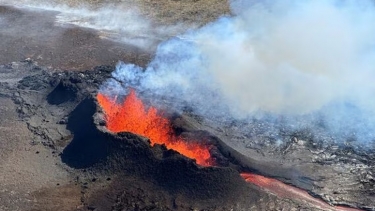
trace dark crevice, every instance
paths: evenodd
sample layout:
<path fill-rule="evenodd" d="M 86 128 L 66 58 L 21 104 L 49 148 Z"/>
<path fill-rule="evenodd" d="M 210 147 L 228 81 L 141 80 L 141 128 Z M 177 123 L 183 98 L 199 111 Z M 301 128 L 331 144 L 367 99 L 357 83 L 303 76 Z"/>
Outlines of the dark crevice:
<path fill-rule="evenodd" d="M 52 92 L 48 94 L 47 99 L 48 104 L 57 105 L 70 101 L 72 101 L 76 100 L 77 96 L 77 90 L 76 86 L 68 81 L 60 81 L 60 83 L 56 86 Z"/>
<path fill-rule="evenodd" d="M 64 149 L 61 157 L 63 162 L 71 167 L 76 168 L 85 168 L 89 167 L 103 159 L 108 156 L 108 145 L 104 139 L 103 135 L 99 132 L 95 125 L 93 120 L 93 116 L 96 111 L 96 105 L 93 98 L 90 97 L 83 100 L 71 113 L 68 119 L 67 129 L 71 131 L 74 137 L 70 144 Z"/>

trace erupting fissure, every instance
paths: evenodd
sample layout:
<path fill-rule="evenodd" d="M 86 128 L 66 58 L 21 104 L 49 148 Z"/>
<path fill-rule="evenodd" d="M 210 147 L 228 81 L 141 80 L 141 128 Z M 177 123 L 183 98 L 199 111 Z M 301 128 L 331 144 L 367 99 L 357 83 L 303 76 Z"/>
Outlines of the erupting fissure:
<path fill-rule="evenodd" d="M 152 106 L 146 109 L 142 101 L 137 96 L 135 90 L 131 89 L 129 94 L 122 103 L 118 103 L 117 99 L 100 93 L 97 95 L 97 99 L 105 114 L 106 126 L 109 131 L 114 132 L 129 132 L 149 138 L 152 145 L 157 144 L 164 144 L 168 149 L 172 149 L 187 157 L 196 160 L 196 163 L 202 166 L 209 166 L 213 164 L 209 150 L 209 147 L 200 143 L 190 141 L 186 141 L 180 137 L 176 136 L 172 128 L 169 120 L 160 115 L 156 108 L 152 107 Z"/>
<path fill-rule="evenodd" d="M 152 145 L 157 144 L 164 144 L 168 149 L 172 149 L 187 157 L 196 160 L 196 163 L 202 166 L 212 166 L 214 163 L 211 157 L 208 146 L 198 142 L 187 141 L 175 135 L 172 128 L 169 120 L 161 115 L 156 108 L 151 106 L 147 110 L 142 102 L 137 96 L 135 90 L 132 89 L 126 99 L 121 103 L 117 102 L 117 98 L 108 96 L 102 93 L 98 93 L 97 99 L 105 114 L 106 126 L 109 131 L 114 132 L 129 132 L 149 138 Z M 304 201 L 306 201 L 315 206 L 322 209 L 336 211 L 350 211 L 359 210 L 353 208 L 338 206 L 331 206 L 322 200 L 313 197 L 304 190 L 285 184 L 280 181 L 251 173 L 241 173 L 242 178 L 247 182 L 254 184 L 265 189 L 282 198 L 298 199 Z"/>

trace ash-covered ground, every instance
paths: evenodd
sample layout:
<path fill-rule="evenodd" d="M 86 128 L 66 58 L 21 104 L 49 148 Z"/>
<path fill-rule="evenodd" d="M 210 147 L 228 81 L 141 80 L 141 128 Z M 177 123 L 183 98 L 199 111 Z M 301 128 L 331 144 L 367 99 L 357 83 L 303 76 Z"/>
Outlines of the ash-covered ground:
<path fill-rule="evenodd" d="M 234 121 L 229 124 L 210 120 L 188 111 L 171 115 L 172 124 L 177 132 L 187 136 L 202 138 L 214 144 L 218 153 L 222 156 L 224 167 L 199 167 L 191 160 L 160 145 L 151 146 L 146 138 L 127 133 L 113 134 L 106 130 L 102 112 L 95 99 L 100 86 L 110 77 L 117 59 L 143 66 L 150 61 L 153 51 L 143 46 L 155 45 L 160 37 L 151 42 L 132 45 L 127 41 L 104 39 L 92 28 L 79 28 L 76 22 L 65 24 L 56 24 L 56 11 L 48 11 L 38 8 L 26 9 L 0 5 L 2 47 L 7 51 L 0 54 L 0 114 L 1 118 L 0 129 L 0 210 L 226 210 L 320 210 L 304 200 L 279 197 L 245 181 L 240 177 L 239 172 L 248 171 L 271 177 L 308 191 L 313 196 L 322 199 L 331 205 L 342 205 L 367 210 L 375 210 L 374 184 L 374 149 L 370 146 L 362 148 L 353 141 L 342 144 L 336 143 L 323 131 L 302 130 L 294 131 L 260 120 L 249 122 Z M 219 15 L 227 13 L 226 5 L 200 16 L 191 14 L 203 13 L 200 9 L 207 5 L 220 3 L 213 1 L 199 8 L 199 3 L 159 1 L 152 3 L 160 9 L 150 13 L 158 23 L 172 23 L 181 18 L 194 23 L 200 18 L 200 24 L 214 19 Z M 172 6 L 185 7 L 186 14 L 177 17 L 161 8 Z M 275 138 L 275 130 L 282 135 Z M 183 4 L 195 5 L 190 8 Z M 144 7 L 150 1 L 144 1 Z"/>

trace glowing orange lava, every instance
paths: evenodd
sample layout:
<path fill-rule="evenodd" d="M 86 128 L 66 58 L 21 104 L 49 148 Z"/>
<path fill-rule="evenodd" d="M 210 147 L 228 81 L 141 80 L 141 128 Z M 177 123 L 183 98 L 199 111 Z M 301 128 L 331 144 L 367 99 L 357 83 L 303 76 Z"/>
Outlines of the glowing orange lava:
<path fill-rule="evenodd" d="M 195 159 L 197 164 L 204 166 L 210 166 L 212 163 L 208 147 L 199 143 L 193 142 L 187 142 L 181 138 L 175 135 L 171 127 L 169 120 L 163 117 L 158 113 L 156 108 L 151 107 L 147 110 L 141 100 L 137 98 L 135 91 L 131 89 L 130 93 L 122 104 L 116 102 L 116 99 L 113 99 L 101 93 L 97 94 L 97 99 L 105 114 L 107 129 L 113 132 L 129 132 L 149 138 L 152 145 L 157 144 L 164 144 L 168 149 L 172 149 L 189 158 Z"/>

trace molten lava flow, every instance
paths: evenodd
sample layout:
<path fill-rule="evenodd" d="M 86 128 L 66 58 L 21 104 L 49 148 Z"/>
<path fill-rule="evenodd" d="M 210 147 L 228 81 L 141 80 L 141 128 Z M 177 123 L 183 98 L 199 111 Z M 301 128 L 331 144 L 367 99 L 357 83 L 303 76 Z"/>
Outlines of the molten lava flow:
<path fill-rule="evenodd" d="M 172 128 L 171 128 L 169 120 L 159 115 L 155 107 L 150 107 L 147 111 L 142 101 L 138 99 L 134 90 L 131 90 L 130 93 L 122 104 L 117 103 L 116 100 L 104 95 L 100 93 L 97 95 L 97 99 L 104 112 L 107 125 L 107 129 L 113 132 L 130 132 L 144 136 L 150 139 L 152 145 L 157 144 L 164 144 L 168 149 L 172 149 L 188 157 L 196 160 L 197 164 L 204 166 L 210 166 L 212 163 L 208 147 L 198 143 L 188 143 L 181 138 L 174 135 Z"/>
<path fill-rule="evenodd" d="M 340 206 L 332 206 L 328 204 L 322 200 L 314 197 L 310 195 L 307 191 L 288 185 L 282 182 L 275 179 L 269 178 L 263 176 L 250 173 L 241 173 L 242 178 L 247 182 L 254 184 L 271 192 L 276 195 L 283 198 L 296 199 L 302 200 L 307 202 L 319 208 L 324 210 L 341 211 L 359 211 L 359 209 L 352 208 Z"/>

